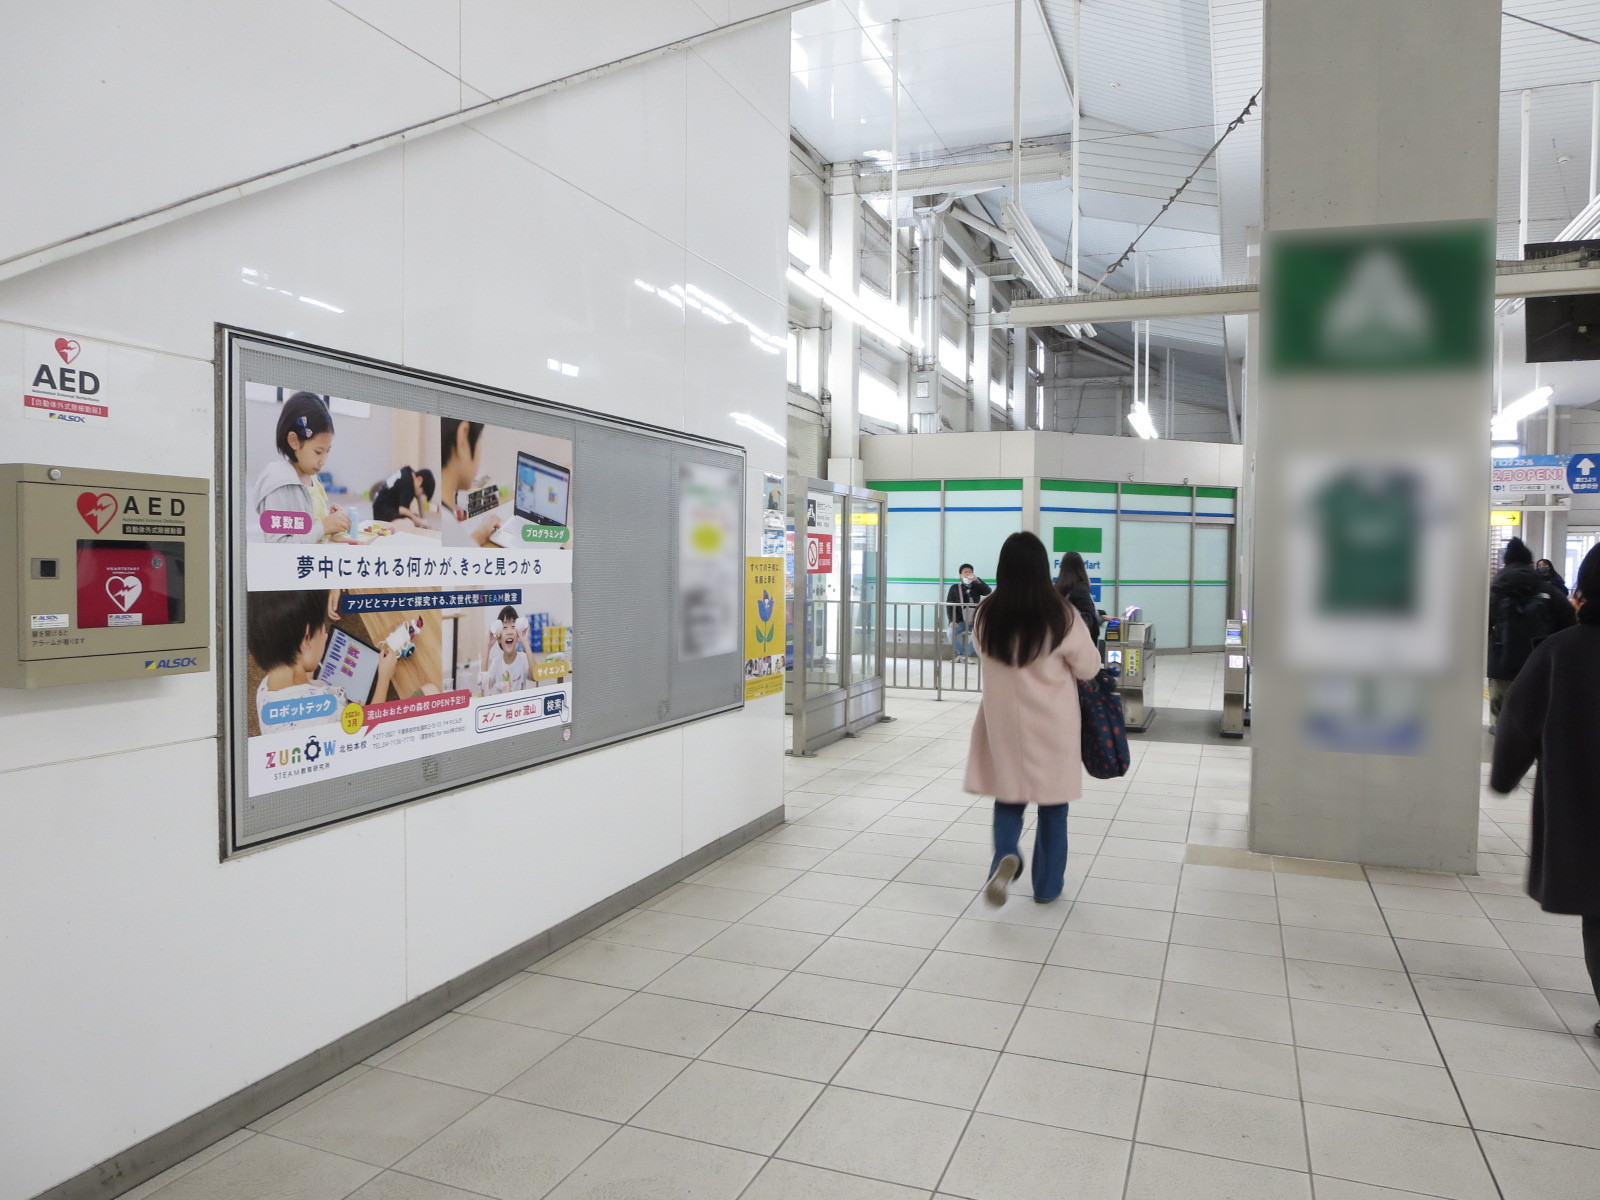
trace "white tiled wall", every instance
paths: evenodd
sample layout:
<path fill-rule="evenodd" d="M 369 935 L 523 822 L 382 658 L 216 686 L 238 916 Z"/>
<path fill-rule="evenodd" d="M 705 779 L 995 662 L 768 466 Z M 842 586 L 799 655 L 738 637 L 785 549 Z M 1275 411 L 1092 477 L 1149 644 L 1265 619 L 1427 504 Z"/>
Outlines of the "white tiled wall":
<path fill-rule="evenodd" d="M 0 458 L 210 476 L 213 462 L 213 321 L 238 324 L 747 445 L 752 478 L 783 470 L 784 449 L 732 415 L 784 429 L 784 363 L 745 328 L 672 305 L 635 284 L 696 286 L 781 343 L 784 331 L 788 22 L 779 16 L 525 104 L 69 259 L 0 286 Z M 215 678 L 188 677 L 0 695 L 0 907 L 7 933 L 0 983 L 0 1200 L 21 1200 L 84 1170 L 782 803 L 782 700 L 765 699 L 736 712 L 351 824 L 223 864 L 218 862 Z M 23 248 L 473 100 L 607 61 L 779 6 L 762 0 L 601 0 L 580 6 L 468 0 L 436 6 L 291 0 L 271 7 L 176 3 L 120 5 L 97 31 L 39 10 L 0 50 L 0 105 L 38 119 L 5 122 L 0 153 L 18 163 L 69 142 L 100 174 L 73 182 L 46 172 L 4 172 L 0 182 L 5 247 Z M 21 420 L 24 331 L 33 326 L 111 342 L 124 405 L 103 429 Z M 576 378 L 547 371 L 547 357 L 578 365 Z M 47 72 L 68 58 L 81 80 Z"/>
<path fill-rule="evenodd" d="M 788 9 L 795 0 L 585 0 L 581 4 L 493 0 L 279 0 L 271 4 L 217 4 L 209 0 L 134 0 L 66 9 L 50 5 L 8 5 L 0 58 L 0 160 L 27 167 L 0 173 L 0 259 L 330 151 L 722 27 Z M 787 126 L 787 74 L 775 85 L 753 60 L 731 51 L 735 61 L 749 64 L 745 78 L 725 69 L 747 105 Z M 632 164 L 649 146 L 600 139 L 622 165 Z M 630 112 L 628 122 L 642 128 L 652 113 Z"/>

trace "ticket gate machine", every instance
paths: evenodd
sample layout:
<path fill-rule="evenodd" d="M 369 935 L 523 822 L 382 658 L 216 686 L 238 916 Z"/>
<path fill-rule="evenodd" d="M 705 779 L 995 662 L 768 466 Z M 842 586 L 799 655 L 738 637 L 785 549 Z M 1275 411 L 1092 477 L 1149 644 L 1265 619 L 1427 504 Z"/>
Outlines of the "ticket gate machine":
<path fill-rule="evenodd" d="M 1106 662 L 1116 676 L 1123 701 L 1126 728 L 1133 732 L 1142 732 L 1149 728 L 1156 714 L 1152 701 L 1156 643 L 1153 623 L 1144 621 L 1142 609 L 1131 607 L 1119 618 L 1108 618 L 1104 630 Z"/>
<path fill-rule="evenodd" d="M 1243 738 L 1245 727 L 1250 724 L 1249 698 L 1250 664 L 1247 621 L 1231 620 L 1226 622 L 1225 641 L 1225 658 L 1223 680 L 1223 705 L 1220 727 L 1221 736 L 1233 738 Z"/>

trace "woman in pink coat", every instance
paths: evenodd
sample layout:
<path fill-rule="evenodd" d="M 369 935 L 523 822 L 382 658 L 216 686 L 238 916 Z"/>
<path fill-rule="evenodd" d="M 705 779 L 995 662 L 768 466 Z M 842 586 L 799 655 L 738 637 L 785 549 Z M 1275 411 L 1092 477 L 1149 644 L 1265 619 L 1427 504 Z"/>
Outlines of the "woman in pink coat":
<path fill-rule="evenodd" d="M 1032 872 L 1034 900 L 1046 904 L 1061 896 L 1067 860 L 1067 804 L 1081 796 L 1080 711 L 1077 681 L 1094 679 L 1102 663 L 1082 620 L 1054 589 L 1044 544 L 1033 533 L 1019 532 L 1006 539 L 998 560 L 994 591 L 977 610 L 974 633 L 982 664 L 983 694 L 972 732 L 965 782 L 966 791 L 994 796 L 994 854 L 985 894 L 990 904 L 1004 905 L 1008 884 L 1022 872 L 1019 841 L 1028 802 L 1039 806 Z"/>

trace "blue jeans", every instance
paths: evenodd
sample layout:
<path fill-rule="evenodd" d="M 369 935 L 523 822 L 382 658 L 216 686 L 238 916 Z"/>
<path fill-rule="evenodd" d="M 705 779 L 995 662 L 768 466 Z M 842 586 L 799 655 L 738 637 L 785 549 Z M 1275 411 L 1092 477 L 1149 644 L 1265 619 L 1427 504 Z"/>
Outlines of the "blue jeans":
<path fill-rule="evenodd" d="M 966 621 L 957 621 L 950 624 L 950 633 L 955 655 L 959 657 L 969 657 L 974 655 L 974 650 L 972 644 L 972 636 Z"/>
<path fill-rule="evenodd" d="M 1067 804 L 1039 805 L 1032 868 L 1032 881 L 1035 900 L 1043 902 L 1055 900 L 1062 894 L 1068 853 Z M 1019 844 L 1027 808 L 1026 803 L 1014 803 L 996 799 L 994 806 L 993 830 L 994 854 L 990 871 L 992 875 L 1001 858 L 1008 854 L 1022 855 Z"/>

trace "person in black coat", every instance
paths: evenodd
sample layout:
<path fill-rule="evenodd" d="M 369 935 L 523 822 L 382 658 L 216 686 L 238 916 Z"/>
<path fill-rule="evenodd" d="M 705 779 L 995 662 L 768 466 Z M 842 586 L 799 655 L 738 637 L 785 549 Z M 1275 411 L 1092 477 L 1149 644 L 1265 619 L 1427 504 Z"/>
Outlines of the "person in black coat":
<path fill-rule="evenodd" d="M 1547 559 L 1539 559 L 1535 564 L 1535 571 L 1541 578 L 1558 590 L 1564 597 L 1569 595 L 1569 588 L 1560 574 L 1556 571 L 1552 562 Z"/>
<path fill-rule="evenodd" d="M 1596 996 L 1600 1002 L 1600 546 L 1584 558 L 1576 581 L 1580 602 L 1576 626 L 1550 636 L 1534 650 L 1507 695 L 1494 748 L 1490 787 L 1501 795 L 1512 791 L 1536 762 L 1527 892 L 1547 912 L 1580 916 L 1585 961 Z"/>
<path fill-rule="evenodd" d="M 1503 567 L 1490 586 L 1487 670 L 1490 697 L 1491 733 L 1496 729 L 1505 694 L 1536 646 L 1547 636 L 1574 625 L 1573 610 L 1564 593 L 1539 576 L 1534 567 L 1531 552 L 1520 538 L 1512 537 L 1503 551 Z"/>
<path fill-rule="evenodd" d="M 962 563 L 958 570 L 959 578 L 947 591 L 946 615 L 957 662 L 977 662 L 973 643 L 973 624 L 977 606 L 993 589 L 977 576 L 971 563 Z"/>
<path fill-rule="evenodd" d="M 1100 619 L 1092 597 L 1091 584 L 1083 558 L 1078 552 L 1068 551 L 1062 556 L 1055 586 L 1058 593 L 1073 606 L 1083 618 L 1092 641 L 1098 644 L 1100 627 Z"/>

